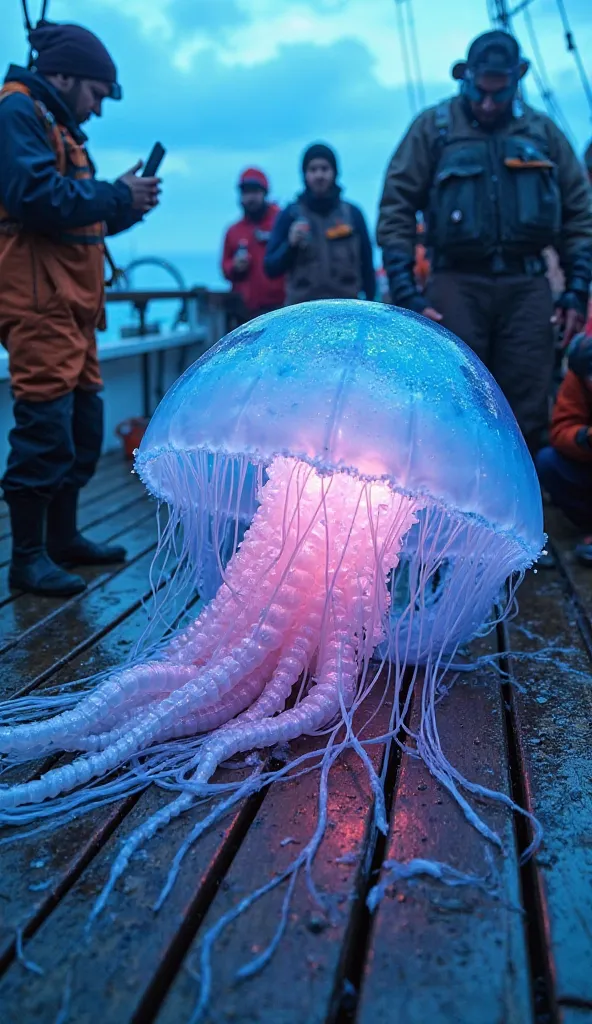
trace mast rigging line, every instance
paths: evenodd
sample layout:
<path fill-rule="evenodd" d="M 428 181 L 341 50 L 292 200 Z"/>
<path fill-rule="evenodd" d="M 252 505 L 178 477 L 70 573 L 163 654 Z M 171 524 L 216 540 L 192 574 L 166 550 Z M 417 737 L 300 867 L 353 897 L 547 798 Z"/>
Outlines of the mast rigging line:
<path fill-rule="evenodd" d="M 592 119 L 592 87 L 589 80 L 572 30 L 570 24 L 566 9 L 564 0 L 555 0 L 562 23 L 566 44 L 567 50 L 572 53 L 578 72 L 583 90 L 585 94 L 591 117 Z"/>
<path fill-rule="evenodd" d="M 419 104 L 422 109 L 425 105 L 426 99 L 420 60 L 419 51 L 413 6 L 413 0 L 407 0 L 407 16 L 409 33 L 413 62 L 415 70 L 415 82 Z"/>
<path fill-rule="evenodd" d="M 532 73 L 539 92 L 549 115 L 556 121 L 573 144 L 574 140 L 570 125 L 561 108 L 553 90 L 539 44 L 530 10 L 525 6 L 522 12 L 533 56 L 533 62 L 531 66 Z"/>
<path fill-rule="evenodd" d="M 516 36 L 512 21 L 516 14 L 522 13 L 532 52 L 531 73 L 538 91 L 549 116 L 560 125 L 564 133 L 573 145 L 574 139 L 569 123 L 562 110 L 553 90 L 539 44 L 531 14 L 530 7 L 534 0 L 522 0 L 509 10 L 505 0 L 486 0 L 491 23 L 493 27 L 500 27 Z"/>
<path fill-rule="evenodd" d="M 30 32 L 34 27 L 30 19 L 27 0 L 21 0 L 21 4 L 23 12 L 24 21 L 27 32 Z M 39 20 L 40 22 L 45 20 L 49 3 L 49 0 L 43 0 Z"/>
<path fill-rule="evenodd" d="M 409 44 L 407 36 L 403 6 L 409 0 L 395 0 L 397 12 L 398 30 L 400 40 L 403 65 L 408 98 L 412 114 L 417 113 L 418 107 L 418 98 L 416 97 L 415 84 L 411 67 L 411 61 Z"/>

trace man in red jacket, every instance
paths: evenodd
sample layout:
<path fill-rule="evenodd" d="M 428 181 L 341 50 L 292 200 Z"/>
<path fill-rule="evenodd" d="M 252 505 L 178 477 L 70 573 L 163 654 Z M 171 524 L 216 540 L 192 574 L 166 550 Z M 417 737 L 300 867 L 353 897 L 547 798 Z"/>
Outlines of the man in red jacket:
<path fill-rule="evenodd" d="M 265 274 L 263 263 L 267 242 L 279 211 L 278 206 L 267 201 L 269 185 L 266 175 L 260 169 L 250 168 L 241 173 L 238 184 L 241 205 L 244 212 L 243 218 L 229 228 L 225 236 L 222 263 L 223 274 L 232 284 L 232 290 L 240 296 L 244 308 L 242 318 L 244 322 L 284 305 L 285 290 L 283 277 L 272 280 Z"/>
<path fill-rule="evenodd" d="M 539 451 L 536 462 L 541 485 L 549 494 L 553 502 L 583 534 L 583 540 L 576 546 L 575 555 L 581 564 L 592 567 L 592 336 L 582 333 L 573 338 L 568 355 L 568 370 L 559 390 L 552 418 L 550 436 L 551 446 Z"/>

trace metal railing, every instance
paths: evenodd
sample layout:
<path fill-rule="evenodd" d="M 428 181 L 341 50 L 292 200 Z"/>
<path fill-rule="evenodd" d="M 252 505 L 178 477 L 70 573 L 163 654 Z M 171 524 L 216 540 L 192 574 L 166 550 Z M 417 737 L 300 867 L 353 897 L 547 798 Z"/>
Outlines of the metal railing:
<path fill-rule="evenodd" d="M 129 340 L 145 338 L 160 333 L 160 324 L 150 324 L 148 317 L 150 305 L 155 302 L 166 301 L 179 301 L 180 305 L 170 331 L 166 336 L 167 342 L 178 332 L 184 346 L 194 343 L 202 346 L 205 351 L 241 322 L 241 307 L 236 295 L 226 291 L 196 287 L 189 289 L 135 289 L 107 288 L 105 297 L 107 304 L 129 304 L 137 314 L 137 324 L 121 327 L 121 337 Z M 151 364 L 150 351 L 141 352 L 142 368 L 143 415 L 148 418 L 151 414 Z M 162 349 L 156 348 L 155 357 L 156 361 L 154 390 L 158 400 L 164 395 L 164 344 Z"/>

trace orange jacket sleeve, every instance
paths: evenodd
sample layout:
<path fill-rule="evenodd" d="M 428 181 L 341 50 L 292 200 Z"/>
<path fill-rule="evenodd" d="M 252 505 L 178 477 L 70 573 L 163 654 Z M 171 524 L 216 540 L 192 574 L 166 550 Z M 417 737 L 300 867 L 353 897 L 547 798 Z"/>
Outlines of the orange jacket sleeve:
<path fill-rule="evenodd" d="M 586 385 L 569 369 L 559 389 L 552 417 L 550 437 L 552 446 L 567 458 L 581 462 L 592 462 L 592 448 L 575 440 L 578 435 L 585 437 L 584 430 L 592 439 L 592 395 L 587 390 Z"/>

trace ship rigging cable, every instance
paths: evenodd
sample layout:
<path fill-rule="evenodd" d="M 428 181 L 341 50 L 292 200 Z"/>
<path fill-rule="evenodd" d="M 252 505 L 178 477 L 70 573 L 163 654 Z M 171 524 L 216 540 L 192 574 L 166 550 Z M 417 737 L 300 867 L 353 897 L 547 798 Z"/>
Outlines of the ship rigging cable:
<path fill-rule="evenodd" d="M 29 32 L 34 28 L 29 16 L 27 0 L 21 0 L 26 30 Z M 39 21 L 40 22 L 44 20 L 46 16 L 49 0 L 43 0 Z"/>
<path fill-rule="evenodd" d="M 536 33 L 530 9 L 533 0 L 523 0 L 510 10 L 504 0 L 488 0 L 488 9 L 492 26 L 499 27 L 516 35 L 512 22 L 515 15 L 521 12 L 523 16 L 533 58 L 531 65 L 531 73 L 540 96 L 550 117 L 559 124 L 566 136 L 574 145 L 574 138 L 569 124 L 555 96 L 548 74 Z"/>
<path fill-rule="evenodd" d="M 410 53 L 405 22 L 403 5 L 407 0 L 395 0 L 397 11 L 398 29 L 401 47 L 402 58 L 407 92 L 411 113 L 414 114 L 418 111 L 418 104 L 415 89 L 415 83 L 411 68 L 411 64 Z"/>
<path fill-rule="evenodd" d="M 409 34 L 411 45 L 411 49 L 415 73 L 415 81 L 420 108 L 425 106 L 426 99 L 420 60 L 418 43 L 413 8 L 413 0 L 407 0 L 407 10 Z"/>
<path fill-rule="evenodd" d="M 526 5 L 522 10 L 533 58 L 531 69 L 538 90 L 549 114 L 560 126 L 568 138 L 573 142 L 573 136 L 568 122 L 562 111 L 553 91 L 539 44 L 530 10 Z"/>
<path fill-rule="evenodd" d="M 412 115 L 425 106 L 426 99 L 420 60 L 419 51 L 412 0 L 395 0 L 397 10 L 398 30 L 400 41 L 407 93 Z"/>
<path fill-rule="evenodd" d="M 584 67 L 579 50 L 576 43 L 574 34 L 571 28 L 567 14 L 564 0 L 556 0 L 557 7 L 560 15 L 564 31 L 566 44 L 568 51 L 572 53 L 574 58 L 580 79 L 587 101 L 591 117 L 592 117 L 592 88 Z"/>

